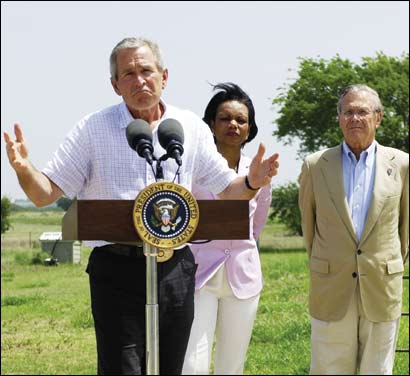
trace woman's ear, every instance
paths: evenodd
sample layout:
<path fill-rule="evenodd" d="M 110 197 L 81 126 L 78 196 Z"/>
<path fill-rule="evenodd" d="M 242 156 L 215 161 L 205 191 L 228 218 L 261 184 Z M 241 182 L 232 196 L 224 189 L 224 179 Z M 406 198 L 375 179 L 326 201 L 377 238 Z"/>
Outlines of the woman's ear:
<path fill-rule="evenodd" d="M 211 120 L 210 125 L 210 129 L 213 135 L 215 136 L 214 130 L 214 126 L 215 124 L 214 120 Z"/>

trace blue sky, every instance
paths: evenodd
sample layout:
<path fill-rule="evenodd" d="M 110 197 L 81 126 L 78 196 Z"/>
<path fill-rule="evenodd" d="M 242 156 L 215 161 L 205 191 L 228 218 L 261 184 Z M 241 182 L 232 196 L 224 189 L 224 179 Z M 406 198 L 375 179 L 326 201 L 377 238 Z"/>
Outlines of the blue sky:
<path fill-rule="evenodd" d="M 409 3 L 393 1 L 367 2 L 280 2 L 222 2 L 120 2 L 17 2 L 1 1 L 1 130 L 11 132 L 16 121 L 21 123 L 29 148 L 31 161 L 39 170 L 43 167 L 71 128 L 85 115 L 122 100 L 114 93 L 109 80 L 109 54 L 116 43 L 127 36 L 143 36 L 154 40 L 160 45 L 170 77 L 163 97 L 168 103 L 189 109 L 201 116 L 212 94 L 209 83 L 232 81 L 240 85 L 253 99 L 259 131 L 257 138 L 245 148 L 245 153 L 252 157 L 261 141 L 267 145 L 269 153 L 280 152 L 281 167 L 275 185 L 297 180 L 301 164 L 296 155 L 297 145 L 287 146 L 271 137 L 277 112 L 271 103 L 279 88 L 296 77 L 299 57 L 331 59 L 335 54 L 359 63 L 364 56 L 375 56 L 379 50 L 393 57 L 409 51 Z M 1 193 L 15 199 L 25 197 L 7 160 L 3 141 L 1 147 Z"/>

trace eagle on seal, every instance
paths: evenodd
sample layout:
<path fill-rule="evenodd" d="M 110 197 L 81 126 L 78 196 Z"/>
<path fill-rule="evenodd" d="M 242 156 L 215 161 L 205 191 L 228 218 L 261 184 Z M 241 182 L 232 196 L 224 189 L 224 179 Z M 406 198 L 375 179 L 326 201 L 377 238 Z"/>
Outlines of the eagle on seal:
<path fill-rule="evenodd" d="M 177 204 L 174 206 L 168 203 L 167 205 L 158 205 L 154 203 L 153 206 L 154 210 L 154 214 L 159 223 L 155 226 L 157 227 L 164 226 L 170 226 L 174 227 L 178 223 L 174 223 L 175 217 L 177 216 L 179 205 Z"/>

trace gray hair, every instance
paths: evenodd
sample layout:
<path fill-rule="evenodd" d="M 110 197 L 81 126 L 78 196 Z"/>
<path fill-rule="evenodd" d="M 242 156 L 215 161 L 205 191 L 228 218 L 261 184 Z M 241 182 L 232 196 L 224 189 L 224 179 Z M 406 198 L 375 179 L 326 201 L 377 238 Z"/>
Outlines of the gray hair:
<path fill-rule="evenodd" d="M 337 106 L 337 113 L 340 114 L 341 112 L 341 107 L 344 97 L 348 94 L 352 92 L 365 91 L 371 93 L 374 97 L 375 101 L 374 102 L 374 109 L 372 109 L 376 112 L 381 112 L 383 111 L 383 107 L 379 96 L 377 92 L 373 89 L 366 85 L 362 84 L 355 84 L 353 85 L 347 86 L 342 92 L 339 98 L 339 100 Z"/>
<path fill-rule="evenodd" d="M 120 51 L 126 49 L 137 49 L 146 46 L 150 48 L 154 56 L 157 68 L 162 72 L 164 68 L 162 59 L 161 52 L 158 45 L 154 42 L 150 40 L 138 37 L 128 37 L 130 38 L 125 38 L 116 45 L 112 51 L 110 57 L 110 69 L 111 79 L 118 80 L 117 71 L 117 56 Z"/>

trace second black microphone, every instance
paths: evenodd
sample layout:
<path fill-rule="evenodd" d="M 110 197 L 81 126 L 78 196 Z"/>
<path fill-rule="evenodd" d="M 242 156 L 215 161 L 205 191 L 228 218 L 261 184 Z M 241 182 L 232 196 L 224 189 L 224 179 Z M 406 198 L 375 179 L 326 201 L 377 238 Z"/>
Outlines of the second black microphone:
<path fill-rule="evenodd" d="M 176 119 L 169 118 L 160 123 L 158 130 L 158 139 L 161 146 L 166 150 L 168 157 L 175 159 L 176 163 L 180 166 L 182 165 L 182 157 L 184 150 L 183 146 L 184 140 L 184 134 L 182 126 Z"/>

